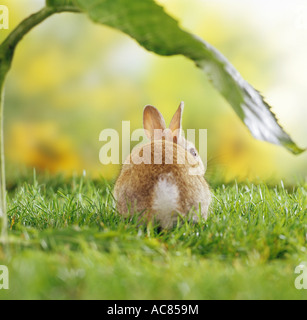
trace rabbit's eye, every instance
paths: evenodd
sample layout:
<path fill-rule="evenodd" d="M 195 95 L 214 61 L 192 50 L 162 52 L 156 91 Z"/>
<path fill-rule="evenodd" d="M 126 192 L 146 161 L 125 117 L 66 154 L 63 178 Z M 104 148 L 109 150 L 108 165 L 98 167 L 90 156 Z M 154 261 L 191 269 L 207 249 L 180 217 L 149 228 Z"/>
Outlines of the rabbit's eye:
<path fill-rule="evenodd" d="M 197 156 L 197 153 L 195 149 L 193 148 L 192 148 L 189 150 L 191 154 L 195 157 Z"/>

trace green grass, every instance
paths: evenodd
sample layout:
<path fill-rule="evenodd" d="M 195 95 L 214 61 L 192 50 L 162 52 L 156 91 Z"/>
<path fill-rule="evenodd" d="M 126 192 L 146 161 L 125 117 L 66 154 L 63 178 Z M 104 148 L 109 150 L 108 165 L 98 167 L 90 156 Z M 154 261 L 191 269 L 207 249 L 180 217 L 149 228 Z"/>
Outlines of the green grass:
<path fill-rule="evenodd" d="M 0 290 L 0 299 L 307 299 L 307 290 L 297 290 L 294 285 L 295 278 L 294 269 L 302 261 L 307 261 L 307 186 L 302 183 L 296 187 L 286 188 L 281 184 L 277 186 L 246 184 L 213 185 L 214 198 L 209 219 L 194 225 L 185 220 L 171 231 L 162 231 L 156 226 L 139 226 L 136 219 L 126 220 L 116 214 L 110 188 L 106 182 L 77 179 L 68 180 L 49 180 L 44 185 L 37 182 L 17 186 L 9 192 L 9 244 L 0 246 L 0 265 L 7 265 L 10 273 L 10 290 Z"/>

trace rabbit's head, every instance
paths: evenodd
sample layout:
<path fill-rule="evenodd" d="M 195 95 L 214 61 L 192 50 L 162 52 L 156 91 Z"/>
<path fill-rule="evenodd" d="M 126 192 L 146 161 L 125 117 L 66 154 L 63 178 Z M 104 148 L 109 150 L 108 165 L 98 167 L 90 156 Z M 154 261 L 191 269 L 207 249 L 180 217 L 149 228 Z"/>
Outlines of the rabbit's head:
<path fill-rule="evenodd" d="M 201 173 L 204 174 L 204 165 L 200 156 L 196 148 L 193 143 L 185 139 L 185 138 L 182 134 L 182 116 L 185 103 L 181 102 L 170 123 L 169 128 L 166 128 L 165 120 L 159 110 L 153 106 L 149 105 L 145 106 L 143 114 L 143 125 L 146 136 L 152 141 L 165 139 L 166 140 L 177 144 L 182 147 L 190 153 L 195 161 L 199 164 L 197 174 Z"/>

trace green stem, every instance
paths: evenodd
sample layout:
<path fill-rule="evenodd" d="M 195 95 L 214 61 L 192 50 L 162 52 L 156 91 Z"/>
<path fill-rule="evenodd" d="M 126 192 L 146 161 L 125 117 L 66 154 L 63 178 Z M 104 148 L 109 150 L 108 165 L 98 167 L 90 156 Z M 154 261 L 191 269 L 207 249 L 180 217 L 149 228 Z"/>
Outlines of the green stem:
<path fill-rule="evenodd" d="M 30 30 L 50 16 L 56 13 L 65 12 L 63 11 L 72 12 L 80 12 L 76 8 L 68 6 L 64 7 L 45 7 L 36 13 L 33 14 L 21 22 L 12 32 L 1 45 L 5 47 L 10 51 L 14 50 L 16 46 L 19 42 Z"/>
<path fill-rule="evenodd" d="M 4 115 L 4 84 L 6 76 L 10 69 L 16 47 L 21 40 L 28 32 L 47 18 L 55 13 L 65 12 L 80 12 L 76 8 L 69 6 L 64 7 L 45 7 L 41 10 L 33 14 L 21 22 L 9 35 L 0 46 L 0 242 L 5 240 L 7 235 L 7 223 L 6 200 L 6 190 L 5 169 L 4 146 L 4 129 L 3 127 L 4 123 L 3 119 Z"/>
<path fill-rule="evenodd" d="M 6 202 L 6 193 L 5 172 L 4 148 L 3 125 L 3 100 L 4 96 L 3 85 L 3 81 L 1 81 L 0 86 L 0 241 L 2 241 L 6 238 L 7 234 L 7 225 Z"/>

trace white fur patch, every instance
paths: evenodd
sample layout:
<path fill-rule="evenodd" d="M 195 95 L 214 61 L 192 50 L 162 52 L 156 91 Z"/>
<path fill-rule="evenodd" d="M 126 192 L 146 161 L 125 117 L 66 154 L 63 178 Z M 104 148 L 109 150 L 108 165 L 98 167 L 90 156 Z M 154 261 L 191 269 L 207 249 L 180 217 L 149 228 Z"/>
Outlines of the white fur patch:
<path fill-rule="evenodd" d="M 178 209 L 179 190 L 176 184 L 172 182 L 172 174 L 168 174 L 160 177 L 154 188 L 154 194 L 153 199 L 152 208 L 156 213 L 156 217 L 161 224 L 162 227 L 172 227 L 173 223 L 177 221 L 177 215 L 175 214 Z"/>

